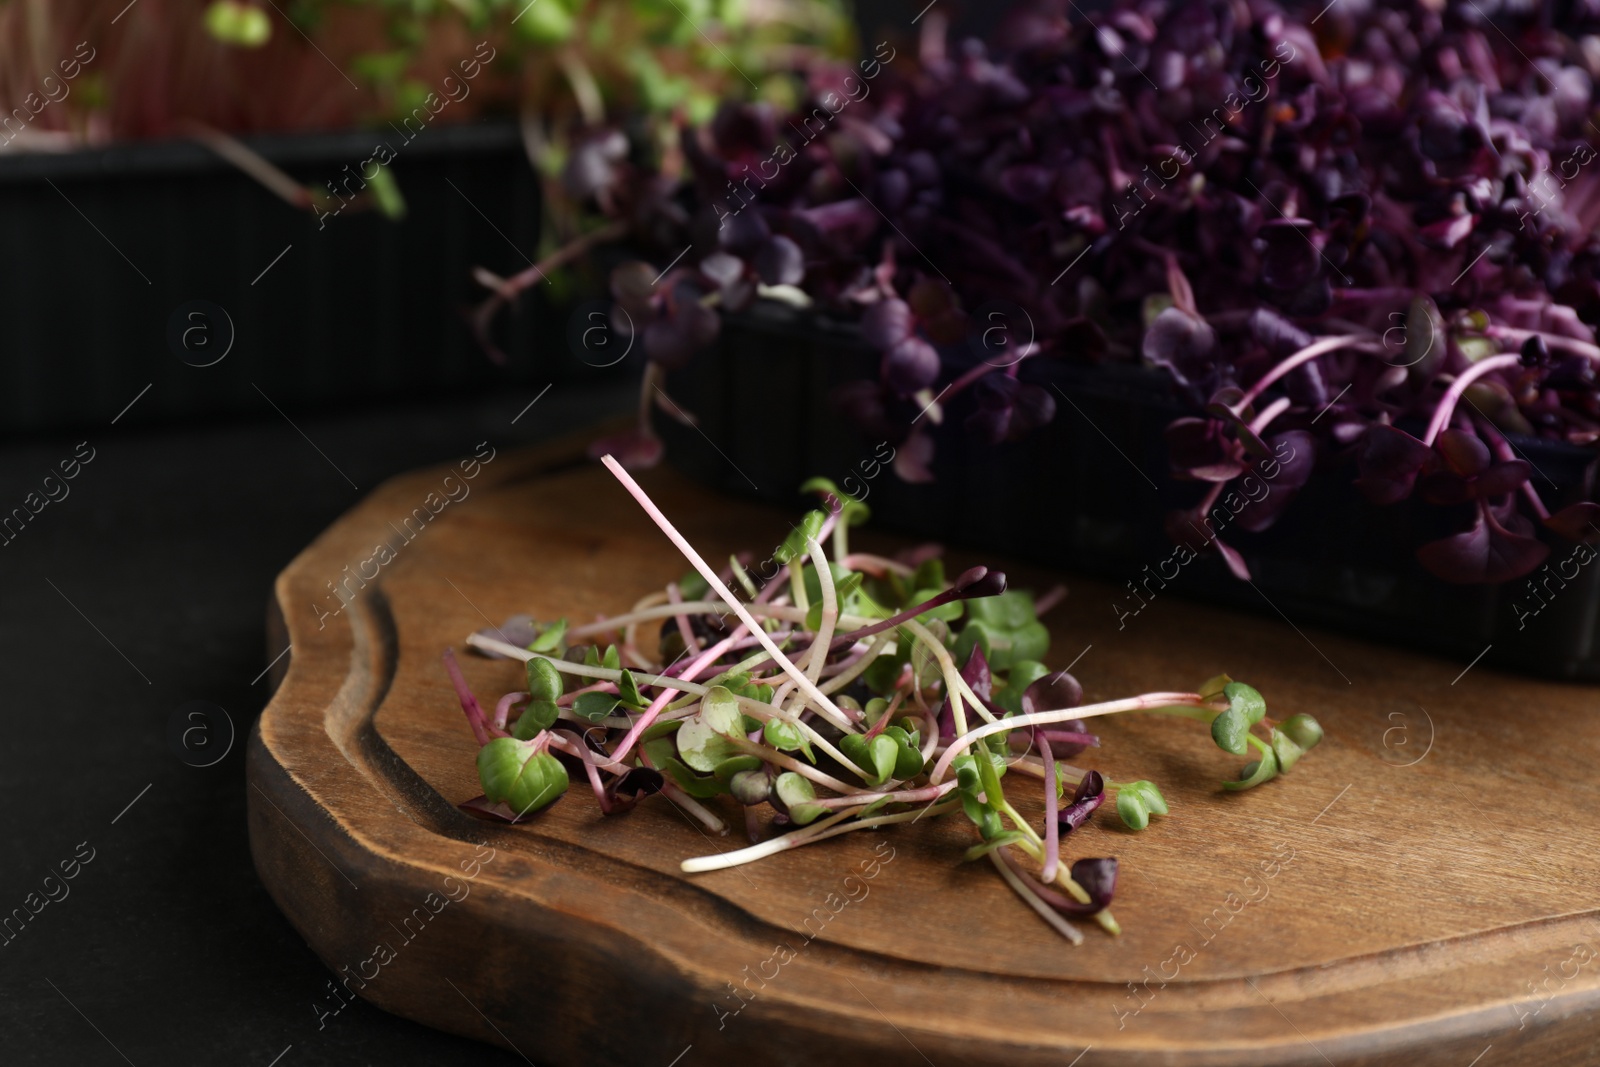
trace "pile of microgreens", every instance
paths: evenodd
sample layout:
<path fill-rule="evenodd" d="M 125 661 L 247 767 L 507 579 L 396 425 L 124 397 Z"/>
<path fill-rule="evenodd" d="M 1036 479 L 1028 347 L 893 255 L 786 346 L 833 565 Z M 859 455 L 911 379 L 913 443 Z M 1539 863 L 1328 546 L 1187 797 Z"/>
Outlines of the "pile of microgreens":
<path fill-rule="evenodd" d="M 714 833 L 728 830 L 715 808 L 727 796 L 743 807 L 749 847 L 683 861 L 688 873 L 731 867 L 842 834 L 961 811 L 977 826 L 981 840 L 965 852 L 968 860 L 987 857 L 1010 887 L 1058 932 L 1076 943 L 1083 937 L 1065 917 L 1092 917 L 1111 934 L 1120 930 L 1109 909 L 1118 871 L 1115 858 L 1062 859 L 1062 842 L 1111 796 L 1123 824 L 1138 831 L 1169 808 L 1152 781 L 1115 781 L 1064 762 L 1099 744 L 1086 720 L 1131 710 L 1176 715 L 1209 723 L 1214 741 L 1229 754 L 1258 756 L 1226 789 L 1249 789 L 1289 770 L 1323 735 L 1314 717 L 1300 713 L 1258 735 L 1267 708 L 1257 690 L 1219 675 L 1192 692 L 1160 692 L 1080 707 L 1082 690 L 1073 676 L 1044 666 L 1050 635 L 1036 616 L 1063 596 L 1007 590 L 1004 575 L 980 566 L 947 580 L 936 549 L 916 550 L 896 559 L 850 550 L 848 531 L 868 518 L 868 509 L 821 478 L 806 483 L 827 505 L 804 516 L 764 565 L 734 556 L 719 572 L 704 560 L 614 459 L 605 464 L 694 567 L 683 579 L 639 601 L 630 612 L 580 626 L 535 624 L 525 616 L 471 636 L 467 643 L 491 656 L 525 660 L 528 689 L 506 693 L 487 715 L 467 686 L 452 651 L 443 658 L 480 747 L 477 764 L 484 794 L 461 806 L 488 817 L 517 822 L 559 799 L 574 772 L 587 778 L 603 812 L 612 815 L 659 791 Z M 1001 785 L 1007 774 L 1042 780 L 1044 833 L 1016 811 Z M 660 626 L 654 659 L 640 645 L 639 628 Z M 601 636 L 619 637 L 601 651 Z"/>

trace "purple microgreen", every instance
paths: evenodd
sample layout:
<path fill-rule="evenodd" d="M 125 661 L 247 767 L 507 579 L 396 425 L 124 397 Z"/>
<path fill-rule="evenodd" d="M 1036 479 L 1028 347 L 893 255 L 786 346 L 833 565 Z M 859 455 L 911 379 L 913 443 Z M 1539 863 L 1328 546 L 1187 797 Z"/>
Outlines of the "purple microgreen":
<path fill-rule="evenodd" d="M 1104 802 L 1106 792 L 1104 778 L 1098 771 L 1088 770 L 1080 780 L 1069 803 L 1061 807 L 1056 817 L 1060 833 L 1067 834 L 1084 824 Z"/>

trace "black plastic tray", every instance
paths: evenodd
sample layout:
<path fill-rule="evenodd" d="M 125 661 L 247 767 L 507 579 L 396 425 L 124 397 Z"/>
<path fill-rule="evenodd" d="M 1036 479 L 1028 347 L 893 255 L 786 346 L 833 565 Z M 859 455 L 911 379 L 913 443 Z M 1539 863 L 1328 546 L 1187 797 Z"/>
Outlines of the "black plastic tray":
<path fill-rule="evenodd" d="M 1520 615 L 1513 605 L 1537 606 L 1524 579 L 1497 587 L 1444 583 L 1423 569 L 1413 555 L 1418 544 L 1442 534 L 1434 509 L 1412 504 L 1372 506 L 1352 487 L 1353 471 L 1321 471 L 1272 528 L 1258 535 L 1232 530 L 1224 536 L 1247 559 L 1254 583 L 1236 580 L 1214 553 L 1203 553 L 1163 587 L 1149 577 L 1173 552 L 1161 525 L 1165 512 L 1194 504 L 1201 489 L 1170 476 L 1162 430 L 1184 408 L 1161 373 L 1126 365 L 1085 366 L 1043 360 L 1028 364 L 1028 376 L 1065 393 L 1053 424 L 1022 441 L 994 447 L 973 445 L 954 424 L 939 428 L 934 484 L 908 485 L 886 469 L 866 484 L 875 525 L 968 548 L 982 549 L 1137 586 L 1144 599 L 1183 595 L 1351 632 L 1371 639 L 1556 678 L 1600 679 L 1596 633 L 1600 602 L 1600 566 L 1583 566 L 1536 616 Z M 813 474 L 860 477 L 877 448 L 834 410 L 827 394 L 838 383 L 875 375 L 876 359 L 850 329 L 775 307 L 728 318 L 717 348 L 668 378 L 673 397 L 695 413 L 714 448 L 694 430 L 658 418 L 670 461 L 698 480 L 735 493 L 795 504 L 798 484 Z M 1538 439 L 1513 438 L 1513 443 L 1563 492 L 1578 483 L 1592 452 Z M 1078 610 L 1103 611 L 1110 627 L 1137 627 L 1132 591 L 1115 603 L 1074 602 Z M 1552 538 L 1551 570 L 1575 548 Z"/>
<path fill-rule="evenodd" d="M 503 275 L 523 268 L 539 253 L 540 189 L 512 122 L 424 129 L 408 142 L 392 129 L 264 138 L 247 143 L 300 181 L 318 186 L 347 179 L 385 141 L 398 152 L 390 165 L 409 209 L 401 221 L 351 209 L 324 220 L 291 207 L 205 147 L 190 141 L 140 143 L 62 154 L 0 156 L 0 428 L 13 431 L 107 422 L 151 385 L 118 425 L 271 411 L 264 396 L 284 408 L 302 408 L 581 377 L 589 370 L 567 352 L 559 322 L 536 289 L 509 320 L 510 366 L 497 367 L 476 347 L 460 311 L 485 295 L 470 274 L 478 264 Z M 205 353 L 175 351 L 168 331 L 180 309 L 194 300 L 219 306 L 231 322 L 233 347 L 219 363 L 201 368 Z M 229 323 L 196 318 L 220 351 Z"/>

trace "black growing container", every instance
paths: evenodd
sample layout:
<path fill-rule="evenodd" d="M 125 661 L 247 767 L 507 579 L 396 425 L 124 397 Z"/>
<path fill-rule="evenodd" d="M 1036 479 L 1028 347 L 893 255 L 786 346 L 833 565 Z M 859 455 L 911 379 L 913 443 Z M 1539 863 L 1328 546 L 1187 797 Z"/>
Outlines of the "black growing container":
<path fill-rule="evenodd" d="M 323 220 L 288 205 L 201 144 L 185 141 L 135 143 L 57 155 L 0 155 L 0 427 L 12 431 L 107 422 L 140 395 L 119 424 L 270 411 L 265 397 L 284 408 L 302 408 L 511 383 L 537 384 L 591 372 L 567 350 L 537 287 L 509 322 L 510 366 L 497 367 L 476 347 L 460 311 L 485 295 L 470 274 L 475 265 L 509 276 L 537 256 L 541 192 L 512 123 L 422 129 L 410 142 L 392 129 L 253 139 L 249 146 L 308 186 L 350 182 L 382 141 L 397 152 L 388 167 L 403 193 L 408 213 L 399 221 L 353 208 Z M 231 322 L 232 351 L 212 366 L 195 367 L 220 352 Z M 192 318 L 195 300 L 222 308 Z M 173 341 L 194 325 L 187 347 Z M 559 339 L 536 350 L 536 338 Z"/>
<path fill-rule="evenodd" d="M 908 485 L 887 469 L 864 481 L 878 447 L 837 414 L 828 393 L 842 382 L 875 376 L 877 359 L 849 328 L 765 304 L 749 314 L 728 317 L 717 347 L 668 379 L 672 396 L 697 416 L 706 437 L 667 419 L 657 419 L 671 461 L 697 479 L 726 491 L 794 504 L 800 482 L 815 474 L 864 483 L 875 526 L 1096 575 L 1124 589 L 1119 600 L 1099 606 L 1075 598 L 1078 610 L 1104 611 L 1108 626 L 1137 625 L 1128 613 L 1153 597 L 1188 596 L 1347 631 L 1373 639 L 1549 677 L 1600 679 L 1597 615 L 1600 611 L 1600 564 L 1566 566 L 1569 580 L 1550 579 L 1541 610 L 1525 579 L 1498 587 L 1446 584 L 1415 562 L 1416 546 L 1444 533 L 1434 509 L 1420 505 L 1372 506 L 1350 485 L 1354 471 L 1325 471 L 1313 479 L 1272 528 L 1258 535 L 1230 529 L 1222 535 L 1248 562 L 1253 582 L 1236 580 L 1214 552 L 1204 552 L 1168 582 L 1158 572 L 1174 551 L 1161 526 L 1167 511 L 1194 505 L 1200 489 L 1170 476 L 1162 430 L 1174 417 L 1188 412 L 1161 373 L 1127 365 L 1084 366 L 1044 360 L 1028 363 L 1028 378 L 1059 390 L 1056 420 L 1024 440 L 995 447 L 970 444 L 954 424 L 939 428 L 934 484 Z M 1593 454 L 1572 446 L 1514 436 L 1513 443 L 1563 493 L 1578 483 Z M 1571 544 L 1554 540 L 1545 579 L 1576 550 Z"/>

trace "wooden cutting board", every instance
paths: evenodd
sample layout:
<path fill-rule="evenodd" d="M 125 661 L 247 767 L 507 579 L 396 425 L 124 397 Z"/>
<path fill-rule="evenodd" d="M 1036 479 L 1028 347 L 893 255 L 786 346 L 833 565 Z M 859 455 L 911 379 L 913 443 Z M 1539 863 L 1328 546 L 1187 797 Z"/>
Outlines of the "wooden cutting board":
<path fill-rule="evenodd" d="M 1154 717 L 1101 720 L 1094 763 L 1115 777 L 1151 777 L 1165 790 L 1172 812 L 1134 835 L 1105 813 L 1073 837 L 1073 855 L 1118 855 L 1120 938 L 1088 925 L 1083 946 L 1065 944 L 1014 898 L 987 864 L 958 862 L 975 834 L 957 817 L 847 836 L 737 869 L 686 877 L 680 859 L 743 845 L 742 834 L 710 837 L 661 797 L 606 819 L 581 787 L 528 826 L 487 825 L 454 807 L 477 793 L 473 739 L 440 663 L 442 649 L 515 612 L 580 619 L 618 611 L 687 568 L 606 472 L 566 446 L 496 456 L 467 481 L 456 467 L 427 470 L 390 481 L 307 548 L 277 580 L 272 655 L 293 643 L 249 746 L 249 829 L 256 868 L 277 903 L 350 994 L 429 1025 L 503 1046 L 544 1065 L 1044 1065 L 1085 1067 L 1295 1065 L 1591 1065 L 1600 1061 L 1600 781 L 1599 689 L 1514 678 L 1297 627 L 1288 618 L 1231 615 L 1162 595 L 1119 630 L 1110 586 L 1069 578 L 1070 596 L 1050 614 L 1053 664 L 1072 662 L 1090 700 L 1191 686 L 1223 670 L 1260 688 L 1274 715 L 1311 710 L 1327 727 L 1327 740 L 1287 776 L 1243 795 L 1225 794 L 1216 783 L 1238 770 L 1195 723 Z M 711 495 L 666 470 L 642 482 L 707 557 L 776 544 L 792 516 Z M 520 685 L 521 665 L 462 654 L 466 676 L 486 702 Z M 375 574 L 338 613 L 329 583 Z M 1013 585 L 1052 580 L 1013 570 Z"/>

